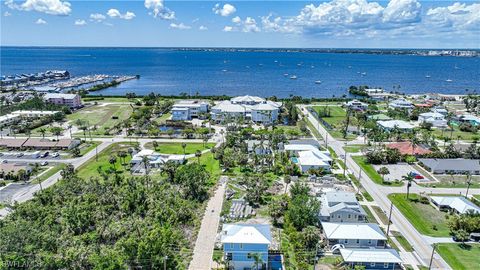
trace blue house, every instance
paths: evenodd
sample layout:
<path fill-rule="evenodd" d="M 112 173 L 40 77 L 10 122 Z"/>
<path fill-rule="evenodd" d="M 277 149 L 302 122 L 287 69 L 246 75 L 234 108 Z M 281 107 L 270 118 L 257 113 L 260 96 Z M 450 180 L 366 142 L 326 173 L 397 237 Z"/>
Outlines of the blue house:
<path fill-rule="evenodd" d="M 239 270 L 256 269 L 268 269 L 268 252 L 272 239 L 269 225 L 257 224 L 224 224 L 222 228 L 221 238 L 221 242 L 223 245 L 225 260 L 229 267 L 229 269 Z M 254 257 L 259 257 L 262 259 L 256 261 Z"/>

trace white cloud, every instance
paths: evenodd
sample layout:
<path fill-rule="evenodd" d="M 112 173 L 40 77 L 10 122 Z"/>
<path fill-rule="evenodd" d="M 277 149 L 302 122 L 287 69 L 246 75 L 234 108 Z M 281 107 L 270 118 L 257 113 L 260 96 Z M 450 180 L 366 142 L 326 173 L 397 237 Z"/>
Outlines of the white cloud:
<path fill-rule="evenodd" d="M 5 11 L 3 16 L 6 17 L 13 15 L 10 13 L 11 12 Z"/>
<path fill-rule="evenodd" d="M 237 17 L 232 18 L 232 22 L 235 23 L 240 23 L 241 22 L 241 18 L 239 16 L 235 16 Z"/>
<path fill-rule="evenodd" d="M 200 32 L 201 31 L 205 31 L 209 29 L 205 26 L 203 25 L 202 25 L 200 26 L 199 27 Z"/>
<path fill-rule="evenodd" d="M 90 20 L 93 21 L 100 22 L 106 19 L 106 16 L 102 14 L 98 13 L 93 13 L 95 14 L 90 14 Z"/>
<path fill-rule="evenodd" d="M 442 7 L 432 8 L 427 11 L 425 20 L 428 25 L 432 27 L 441 28 L 453 28 L 459 30 L 472 30 L 476 32 L 480 32 L 480 4 L 476 3 L 469 5 L 457 3 L 454 4 L 446 7 Z"/>
<path fill-rule="evenodd" d="M 154 10 L 153 11 L 153 15 L 154 17 L 158 17 L 165 20 L 171 20 L 175 19 L 175 12 L 165 7 L 164 2 L 163 0 L 145 0 L 144 2 L 144 6 L 148 9 Z"/>
<path fill-rule="evenodd" d="M 178 24 L 174 23 L 171 23 L 170 26 L 170 28 L 182 30 L 186 30 L 191 29 L 191 26 L 186 25 L 182 23 Z"/>
<path fill-rule="evenodd" d="M 35 11 L 48 14 L 55 15 L 60 15 L 62 16 L 69 15 L 72 11 L 70 3 L 66 1 L 56 0 L 27 0 L 20 4 L 17 3 L 12 0 L 6 0 L 5 5 L 10 8 L 25 11 Z"/>
<path fill-rule="evenodd" d="M 227 3 L 228 4 L 224 4 L 222 8 L 218 2 L 212 9 L 212 11 L 216 14 L 226 17 L 231 15 L 236 12 L 236 8 L 232 5 Z"/>
<path fill-rule="evenodd" d="M 135 18 L 136 15 L 132 12 L 128 11 L 124 14 L 121 14 L 119 10 L 115 9 L 110 9 L 107 11 L 107 15 L 111 18 L 118 18 L 127 20 L 131 20 L 131 19 Z"/>
<path fill-rule="evenodd" d="M 223 30 L 221 31 L 228 32 L 232 32 L 234 30 L 232 26 L 225 26 Z"/>
<path fill-rule="evenodd" d="M 386 7 L 383 12 L 383 21 L 389 23 L 406 23 L 419 22 L 421 19 L 420 15 L 421 11 L 421 7 L 420 3 L 416 0 L 391 0 Z"/>
<path fill-rule="evenodd" d="M 76 21 L 75 19 L 74 25 L 79 26 L 83 26 L 87 24 L 85 20 L 81 19 L 77 19 Z"/>
<path fill-rule="evenodd" d="M 40 18 L 35 22 L 35 23 L 39 25 L 43 25 L 48 23 L 44 20 Z"/>
<path fill-rule="evenodd" d="M 260 28 L 257 25 L 256 20 L 251 17 L 246 17 L 245 21 L 244 19 L 243 21 L 239 16 L 235 16 L 237 17 L 232 18 L 232 22 L 236 24 L 241 32 L 260 32 Z M 234 30 L 236 29 L 231 29 Z"/>

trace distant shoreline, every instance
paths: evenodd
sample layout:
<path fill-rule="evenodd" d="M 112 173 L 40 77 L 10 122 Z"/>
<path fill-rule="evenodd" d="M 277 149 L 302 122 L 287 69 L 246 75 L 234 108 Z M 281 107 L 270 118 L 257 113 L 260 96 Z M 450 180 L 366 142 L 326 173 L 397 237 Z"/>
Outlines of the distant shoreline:
<path fill-rule="evenodd" d="M 313 53 L 335 53 L 356 54 L 407 55 L 432 56 L 447 56 L 470 57 L 480 57 L 480 49 L 458 48 L 383 48 L 264 48 L 242 47 L 133 47 L 87 46 L 89 47 L 81 46 L 0 46 L 0 48 L 39 49 L 80 49 L 84 48 L 93 49 L 143 49 L 160 50 L 183 51 L 196 51 L 229 52 L 268 52 Z"/>

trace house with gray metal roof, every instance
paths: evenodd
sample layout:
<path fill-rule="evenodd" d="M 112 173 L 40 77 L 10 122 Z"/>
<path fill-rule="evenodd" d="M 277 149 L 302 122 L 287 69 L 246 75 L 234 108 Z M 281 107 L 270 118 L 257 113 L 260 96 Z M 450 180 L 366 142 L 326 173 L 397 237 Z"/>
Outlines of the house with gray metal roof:
<path fill-rule="evenodd" d="M 320 198 L 321 204 L 321 208 L 319 213 L 319 217 L 320 221 L 333 222 L 365 222 L 367 216 L 364 210 L 358 202 L 356 198 L 354 193 L 349 192 L 337 191 L 333 191 L 323 194 Z"/>
<path fill-rule="evenodd" d="M 382 248 L 386 246 L 387 238 L 381 229 L 378 224 L 370 223 L 350 223 L 328 222 L 322 222 L 324 236 L 329 247 L 339 244 L 346 248 L 366 248 L 373 247 Z"/>
<path fill-rule="evenodd" d="M 394 249 L 347 249 L 341 248 L 340 253 L 345 265 L 349 266 L 351 269 L 355 269 L 356 265 L 365 267 L 366 270 L 383 269 L 403 269 L 401 265 L 402 264 L 402 260 L 398 252 Z"/>
<path fill-rule="evenodd" d="M 450 211 L 459 214 L 464 214 L 470 212 L 480 214 L 480 208 L 472 202 L 467 199 L 468 198 L 457 196 L 431 196 L 430 199 L 431 203 L 440 211 L 445 211 L 449 212 Z"/>
<path fill-rule="evenodd" d="M 468 159 L 459 158 L 457 159 L 440 159 L 424 158 L 420 158 L 418 163 L 431 172 L 435 174 L 445 174 L 449 173 L 458 174 L 464 174 L 468 173 L 476 175 L 480 174 L 480 160 Z"/>

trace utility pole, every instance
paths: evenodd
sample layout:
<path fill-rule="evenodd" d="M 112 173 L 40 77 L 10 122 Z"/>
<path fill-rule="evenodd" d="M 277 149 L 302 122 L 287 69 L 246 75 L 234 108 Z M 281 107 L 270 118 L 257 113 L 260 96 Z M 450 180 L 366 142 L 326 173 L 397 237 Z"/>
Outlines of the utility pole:
<path fill-rule="evenodd" d="M 96 145 L 95 148 L 96 153 L 95 156 L 96 161 L 98 161 L 98 145 Z"/>
<path fill-rule="evenodd" d="M 469 199 L 468 198 L 468 194 L 471 183 L 471 177 L 470 172 L 467 176 L 467 189 L 466 191 L 465 198 Z"/>
<path fill-rule="evenodd" d="M 390 210 L 389 215 L 387 229 L 387 233 L 386 231 L 387 238 L 388 236 L 391 222 L 391 218 L 393 207 L 393 202 L 391 202 Z"/>
<path fill-rule="evenodd" d="M 343 174 L 345 178 L 346 176 L 346 163 L 347 153 L 345 149 L 344 151 L 344 159 Z M 345 146 L 347 146 L 347 142 L 345 142 Z"/>
<path fill-rule="evenodd" d="M 433 248 L 430 260 L 428 269 L 431 270 L 431 268 L 432 264 L 435 251 L 436 247 L 435 243 L 434 245 L 433 243 Z"/>
<path fill-rule="evenodd" d="M 169 256 L 165 256 L 164 259 L 164 270 L 168 269 L 166 267 L 166 265 L 167 261 L 168 257 Z"/>

